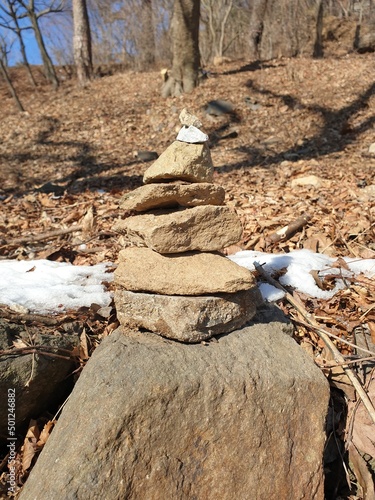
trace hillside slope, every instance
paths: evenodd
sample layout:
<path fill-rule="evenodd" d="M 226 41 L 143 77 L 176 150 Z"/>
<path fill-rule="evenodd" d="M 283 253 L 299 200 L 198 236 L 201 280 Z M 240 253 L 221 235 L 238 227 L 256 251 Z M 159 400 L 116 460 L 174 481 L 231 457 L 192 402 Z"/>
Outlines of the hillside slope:
<path fill-rule="evenodd" d="M 64 227 L 80 219 L 91 205 L 96 209 L 98 230 L 106 231 L 116 216 L 116 201 L 124 192 L 141 185 L 143 172 L 150 164 L 138 161 L 135 152 L 145 150 L 161 153 L 174 139 L 179 126 L 178 115 L 184 106 L 199 116 L 210 139 L 213 161 L 216 168 L 215 181 L 226 188 L 228 204 L 235 206 L 244 223 L 245 233 L 242 248 L 266 249 L 266 236 L 307 212 L 311 217 L 309 227 L 303 234 L 279 246 L 282 250 L 301 247 L 337 254 L 374 257 L 374 177 L 375 155 L 369 153 L 369 147 L 375 140 L 374 128 L 375 86 L 373 79 L 373 55 L 366 54 L 319 60 L 304 59 L 280 60 L 261 64 L 237 62 L 214 68 L 192 94 L 165 100 L 159 96 L 161 78 L 157 72 L 116 74 L 97 79 L 86 89 L 76 88 L 74 80 L 66 80 L 58 93 L 43 85 L 36 92 L 29 88 L 19 69 L 15 81 L 27 113 L 17 113 L 4 85 L 0 86 L 2 113 L 0 121 L 0 192 L 3 203 L 0 225 L 6 234 L 6 241 L 26 233 Z M 217 117 L 206 114 L 207 103 L 216 98 L 233 103 L 234 112 Z M 47 183 L 52 183 L 62 187 L 66 194 L 55 199 L 48 192 L 48 186 L 37 191 Z M 318 176 L 310 181 L 313 185 L 298 186 L 297 177 Z M 12 256 L 15 249 L 2 247 L 2 255 Z M 32 251 L 38 256 L 38 244 Z"/>

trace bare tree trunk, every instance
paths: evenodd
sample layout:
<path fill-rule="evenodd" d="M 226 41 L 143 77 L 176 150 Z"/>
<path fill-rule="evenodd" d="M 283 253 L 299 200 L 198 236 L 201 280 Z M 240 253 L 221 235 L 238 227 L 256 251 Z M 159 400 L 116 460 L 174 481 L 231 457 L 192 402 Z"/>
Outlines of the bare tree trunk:
<path fill-rule="evenodd" d="M 177 96 L 183 93 L 192 91 L 198 85 L 199 81 L 198 77 L 200 64 L 199 41 L 200 0 L 175 0 L 171 26 L 172 32 L 173 60 L 171 74 L 163 88 L 162 95 L 166 97 L 167 95 Z"/>
<path fill-rule="evenodd" d="M 73 0 L 73 10 L 74 32 L 73 42 L 74 54 L 74 59 L 77 71 L 78 81 L 80 85 L 85 86 L 92 76 L 93 69 L 92 62 L 91 35 L 86 0 Z"/>
<path fill-rule="evenodd" d="M 31 83 L 36 89 L 37 85 L 37 84 L 32 73 L 31 68 L 28 61 L 26 53 L 26 51 L 23 39 L 21 32 L 21 31 L 22 30 L 18 31 L 18 28 L 16 32 L 19 40 L 23 63 L 27 71 Z"/>
<path fill-rule="evenodd" d="M 28 10 L 28 16 L 30 20 L 41 55 L 45 72 L 46 77 L 52 84 L 55 90 L 59 87 L 59 82 L 52 62 L 47 52 L 41 32 L 39 26 L 38 20 L 35 11 Z"/>
<path fill-rule="evenodd" d="M 16 103 L 17 107 L 20 112 L 24 112 L 25 111 L 18 97 L 14 87 L 9 77 L 8 73 L 4 64 L 0 56 L 0 71 L 4 78 L 11 94 Z"/>
<path fill-rule="evenodd" d="M 259 47 L 262 36 L 265 16 L 267 5 L 268 0 L 255 0 L 253 3 L 251 19 L 250 34 L 250 49 L 251 57 L 255 59 L 259 59 Z"/>
<path fill-rule="evenodd" d="M 323 42 L 322 38 L 323 28 L 324 6 L 324 4 L 323 0 L 317 0 L 318 2 L 318 10 L 316 22 L 316 35 L 314 47 L 313 57 L 319 58 L 323 57 Z"/>
<path fill-rule="evenodd" d="M 229 1 L 231 2 L 228 2 L 227 9 L 222 19 L 221 18 L 220 29 L 219 48 L 218 53 L 217 55 L 221 57 L 223 56 L 224 38 L 225 34 L 225 30 L 228 18 L 233 7 L 233 0 Z"/>
<path fill-rule="evenodd" d="M 25 47 L 22 35 L 22 29 L 24 29 L 20 26 L 19 19 L 17 9 L 17 5 L 14 0 L 3 0 L 0 4 L 1 13 L 0 22 L 0 26 L 4 28 L 12 31 L 16 36 L 18 40 L 22 57 L 23 63 L 28 73 L 28 74 L 31 83 L 35 88 L 37 85 L 33 75 L 29 64 L 27 59 Z M 14 26 L 11 26 L 13 22 Z"/>
<path fill-rule="evenodd" d="M 211 39 L 210 42 L 211 47 L 210 54 L 213 53 L 214 57 L 222 57 L 224 52 L 224 41 L 226 33 L 227 24 L 229 16 L 233 8 L 233 0 L 221 0 L 219 3 L 218 0 L 202 0 L 202 4 L 207 12 L 208 19 L 207 22 Z"/>
<path fill-rule="evenodd" d="M 35 88 L 37 85 L 33 75 L 27 58 L 25 46 L 22 35 L 22 30 L 20 26 L 16 11 L 14 2 L 8 1 L 9 15 L 10 15 L 14 23 L 14 30 L 13 30 L 17 37 L 19 41 L 20 47 L 23 63 L 28 73 L 30 81 Z"/>
<path fill-rule="evenodd" d="M 142 0 L 142 23 L 143 35 L 141 39 L 141 67 L 146 68 L 152 66 L 155 62 L 155 43 L 154 26 L 153 19 L 152 0 Z"/>

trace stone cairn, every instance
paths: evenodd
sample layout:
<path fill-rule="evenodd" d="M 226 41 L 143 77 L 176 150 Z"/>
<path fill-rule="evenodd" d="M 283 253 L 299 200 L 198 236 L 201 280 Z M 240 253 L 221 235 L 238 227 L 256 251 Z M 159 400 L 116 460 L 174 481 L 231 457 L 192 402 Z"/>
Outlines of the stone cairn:
<path fill-rule="evenodd" d="M 238 242 L 242 235 L 242 226 L 236 214 L 224 205 L 225 192 L 223 188 L 213 183 L 213 166 L 207 142 L 208 136 L 199 129 L 203 124 L 185 109 L 179 114 L 182 127 L 176 139 L 144 173 L 144 185 L 124 195 L 120 203 L 120 208 L 135 215 L 116 221 L 113 230 L 124 235 L 125 247 L 119 252 L 119 263 L 115 273 L 115 302 L 119 321 L 123 326 L 150 331 L 167 338 L 190 343 L 205 341 L 216 335 L 230 332 L 243 326 L 255 316 L 257 305 L 261 304 L 261 297 L 251 272 L 233 262 L 220 253 L 222 249 Z"/>

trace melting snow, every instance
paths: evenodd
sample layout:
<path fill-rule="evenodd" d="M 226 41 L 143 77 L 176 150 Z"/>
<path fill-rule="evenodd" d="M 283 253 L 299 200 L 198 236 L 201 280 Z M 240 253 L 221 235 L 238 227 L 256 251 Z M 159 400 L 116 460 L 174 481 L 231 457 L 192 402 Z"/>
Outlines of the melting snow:
<path fill-rule="evenodd" d="M 109 271 L 110 263 L 104 263 L 93 266 L 76 266 L 66 263 L 59 263 L 45 260 L 20 261 L 6 260 L 0 262 L 0 303 L 22 312 L 49 314 L 90 305 L 94 303 L 104 307 L 110 304 L 112 296 L 104 284 L 113 280 L 113 273 Z M 345 258 L 349 270 L 333 267 L 337 259 L 305 250 L 299 250 L 284 254 L 273 254 L 251 251 L 241 251 L 228 257 L 234 262 L 254 271 L 254 262 L 261 264 L 270 275 L 275 271 L 286 270 L 279 280 L 282 285 L 288 285 L 299 291 L 318 298 L 327 299 L 331 297 L 339 290 L 345 287 L 344 277 L 352 277 L 362 273 L 369 278 L 375 277 L 375 259 L 360 260 L 362 259 Z M 329 291 L 322 290 L 317 286 L 311 272 L 313 270 L 318 271 L 320 278 L 329 273 L 337 275 L 336 283 L 334 289 Z M 274 301 L 282 297 L 283 292 L 267 283 L 260 283 L 260 290 L 265 300 Z"/>

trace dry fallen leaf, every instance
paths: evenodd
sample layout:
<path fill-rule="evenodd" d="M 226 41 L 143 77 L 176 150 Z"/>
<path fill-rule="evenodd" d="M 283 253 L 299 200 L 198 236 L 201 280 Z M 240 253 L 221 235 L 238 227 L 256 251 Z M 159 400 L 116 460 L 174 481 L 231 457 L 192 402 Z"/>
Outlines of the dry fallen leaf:
<path fill-rule="evenodd" d="M 370 320 L 367 324 L 370 331 L 371 336 L 371 340 L 374 345 L 375 345 L 375 322 L 371 321 Z"/>
<path fill-rule="evenodd" d="M 375 500 L 375 496 L 374 483 L 370 470 L 369 470 L 365 461 L 354 445 L 350 443 L 348 448 L 351 467 L 362 490 L 357 492 L 364 500 Z"/>
<path fill-rule="evenodd" d="M 56 420 L 51 420 L 53 421 L 48 421 L 44 426 L 40 435 L 37 443 L 38 447 L 43 447 L 44 445 L 47 441 L 56 423 Z"/>
<path fill-rule="evenodd" d="M 87 341 L 86 332 L 85 328 L 84 328 L 80 336 L 80 359 L 84 361 L 88 359 L 89 358 L 88 345 Z"/>
<path fill-rule="evenodd" d="M 28 430 L 25 437 L 23 447 L 22 465 L 24 472 L 29 468 L 36 453 L 37 449 L 37 443 L 40 434 L 39 431 L 36 420 L 30 420 L 30 421 Z"/>
<path fill-rule="evenodd" d="M 93 206 L 90 206 L 85 215 L 82 219 L 81 221 L 82 229 L 82 235 L 83 239 L 86 239 L 93 235 L 94 231 L 95 222 L 94 211 Z"/>
<path fill-rule="evenodd" d="M 355 412 L 352 430 L 352 437 L 351 439 L 356 448 L 361 452 L 369 455 L 373 458 L 375 458 L 375 425 L 372 421 L 362 402 L 361 402 Z M 367 391 L 367 393 L 373 405 L 375 404 L 375 377 L 374 372 Z M 357 404 L 353 402 L 348 402 L 348 421 L 350 421 L 350 416 Z"/>
<path fill-rule="evenodd" d="M 23 348 L 27 347 L 27 345 L 22 339 L 18 338 L 14 340 L 13 339 L 12 343 L 14 347 L 20 349 L 18 348 Z"/>

